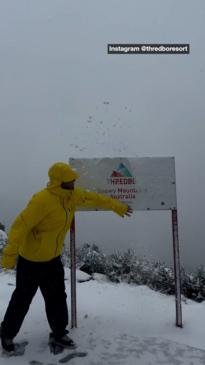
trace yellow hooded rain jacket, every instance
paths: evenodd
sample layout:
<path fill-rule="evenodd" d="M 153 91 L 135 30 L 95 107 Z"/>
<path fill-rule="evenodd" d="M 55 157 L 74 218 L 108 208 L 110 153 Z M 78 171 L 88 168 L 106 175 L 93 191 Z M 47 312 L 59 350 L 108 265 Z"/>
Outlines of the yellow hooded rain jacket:
<path fill-rule="evenodd" d="M 61 183 L 78 179 L 78 174 L 67 164 L 59 162 L 53 165 L 48 172 L 50 180 L 47 187 L 34 195 L 24 210 L 16 218 L 11 227 L 8 237 L 8 242 L 4 249 L 1 263 L 3 268 L 14 268 L 18 254 L 26 259 L 37 262 L 42 262 L 51 260 L 61 254 L 66 234 L 70 227 L 76 208 L 82 206 L 109 209 L 122 216 L 127 212 L 128 206 L 123 204 L 116 200 L 94 192 L 89 192 L 76 187 L 74 190 L 61 189 Z"/>

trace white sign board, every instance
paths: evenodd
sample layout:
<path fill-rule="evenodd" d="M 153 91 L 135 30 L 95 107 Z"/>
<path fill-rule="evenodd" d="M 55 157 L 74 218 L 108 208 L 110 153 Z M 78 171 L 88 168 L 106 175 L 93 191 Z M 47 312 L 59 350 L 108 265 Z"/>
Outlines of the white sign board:
<path fill-rule="evenodd" d="M 167 210 L 176 209 L 177 205 L 176 198 L 175 163 L 174 157 L 145 157 L 143 158 L 129 158 L 75 159 L 71 158 L 69 161 L 70 165 L 79 173 L 80 177 L 76 182 L 76 186 L 79 186 L 87 190 L 98 192 L 112 197 L 124 203 L 132 206 L 133 210 Z"/>

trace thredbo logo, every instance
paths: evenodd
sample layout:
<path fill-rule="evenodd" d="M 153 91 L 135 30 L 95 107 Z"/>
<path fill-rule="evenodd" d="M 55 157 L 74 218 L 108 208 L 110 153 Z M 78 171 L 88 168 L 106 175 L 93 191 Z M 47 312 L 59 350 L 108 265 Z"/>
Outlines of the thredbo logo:
<path fill-rule="evenodd" d="M 110 178 L 107 179 L 107 183 L 113 185 L 133 185 L 135 184 L 135 180 L 131 173 L 130 172 L 123 163 L 120 163 L 117 169 L 113 171 L 110 177 Z"/>
<path fill-rule="evenodd" d="M 135 179 L 128 169 L 127 168 L 123 163 L 120 163 L 116 170 L 114 170 L 109 178 L 107 178 L 107 184 L 111 185 L 112 187 L 106 191 L 111 197 L 119 200 L 125 203 L 127 203 L 131 204 L 134 199 L 135 201 L 137 190 L 135 184 Z"/>

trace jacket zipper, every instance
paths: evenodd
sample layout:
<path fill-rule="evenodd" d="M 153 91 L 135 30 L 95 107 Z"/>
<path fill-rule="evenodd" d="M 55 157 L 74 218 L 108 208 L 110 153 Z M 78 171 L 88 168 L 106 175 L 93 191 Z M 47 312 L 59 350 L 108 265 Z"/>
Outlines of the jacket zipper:
<path fill-rule="evenodd" d="M 58 242 L 59 238 L 61 234 L 64 230 L 67 224 L 68 220 L 68 214 L 64 204 L 64 198 L 63 200 L 63 208 L 65 212 L 66 216 L 65 223 L 63 227 L 58 234 L 56 238 L 56 243 L 55 258 L 57 253 L 59 243 Z"/>

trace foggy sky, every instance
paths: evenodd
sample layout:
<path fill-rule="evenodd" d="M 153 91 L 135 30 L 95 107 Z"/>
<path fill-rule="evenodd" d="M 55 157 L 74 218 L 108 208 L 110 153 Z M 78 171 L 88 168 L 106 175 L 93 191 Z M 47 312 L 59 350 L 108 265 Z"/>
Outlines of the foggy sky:
<path fill-rule="evenodd" d="M 40 0 L 30 1 L 0 0 L 0 167 L 1 175 L 0 198 L 0 219 L 8 228 L 16 215 L 25 205 L 32 194 L 46 186 L 48 166 L 57 161 L 67 161 L 71 157 L 94 157 L 175 156 L 179 223 L 179 234 L 182 264 L 188 267 L 205 263 L 204 231 L 205 181 L 204 161 L 205 149 L 205 108 L 204 104 L 205 86 L 205 60 L 204 41 L 205 1 L 146 0 L 142 2 L 115 0 L 94 1 Z M 137 212 L 128 220 L 123 220 L 111 213 L 98 213 L 94 215 L 82 213 L 77 217 L 78 227 L 77 238 L 79 242 L 88 241 L 96 242 L 108 251 L 133 247 L 141 254 L 150 254 L 161 259 L 172 260 L 172 246 L 170 216 L 168 212 Z M 191 55 L 107 55 L 107 43 L 190 43 Z"/>

